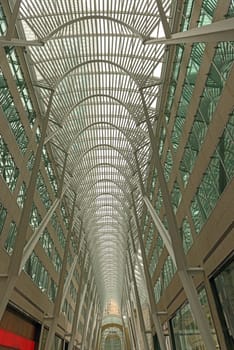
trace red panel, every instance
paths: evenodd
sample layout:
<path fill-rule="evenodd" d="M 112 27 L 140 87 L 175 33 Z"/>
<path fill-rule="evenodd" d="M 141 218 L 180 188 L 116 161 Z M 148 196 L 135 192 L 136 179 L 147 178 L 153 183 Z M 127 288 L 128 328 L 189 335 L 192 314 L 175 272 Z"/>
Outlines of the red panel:
<path fill-rule="evenodd" d="M 25 338 L 10 332 L 2 329 L 0 329 L 0 345 L 6 346 L 17 349 L 18 350 L 34 350 L 35 346 L 35 342 L 31 340 Z"/>

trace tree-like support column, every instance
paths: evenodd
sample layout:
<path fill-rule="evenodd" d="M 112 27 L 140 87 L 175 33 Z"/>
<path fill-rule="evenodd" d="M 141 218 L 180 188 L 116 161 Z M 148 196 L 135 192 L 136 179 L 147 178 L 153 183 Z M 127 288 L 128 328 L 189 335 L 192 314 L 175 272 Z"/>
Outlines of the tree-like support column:
<path fill-rule="evenodd" d="M 59 280 L 58 289 L 54 305 L 53 313 L 52 318 L 53 316 L 52 321 L 49 328 L 49 332 L 47 338 L 45 348 L 49 350 L 52 348 L 56 329 L 58 322 L 59 317 L 60 315 L 60 311 L 62 306 L 61 302 L 62 302 L 64 287 L 66 275 L 67 261 L 69 250 L 70 243 L 72 232 L 73 223 L 75 210 L 76 200 L 76 194 L 75 197 L 73 201 L 72 213 L 71 214 L 69 225 L 66 242 L 64 250 L 64 252 L 61 271 Z"/>
<path fill-rule="evenodd" d="M 54 92 L 55 91 L 51 91 L 46 113 L 42 121 L 41 132 L 41 136 L 36 153 L 34 164 L 28 186 L 24 205 L 22 211 L 18 227 L 17 229 L 18 233 L 16 237 L 14 249 L 9 264 L 7 277 L 0 277 L 0 319 L 1 319 L 8 303 L 20 273 L 21 264 L 23 256 L 24 248 L 26 242 L 27 230 L 29 223 L 34 196 L 36 189 L 36 185 L 38 173 L 42 156 L 43 147 L 51 108 Z"/>
<path fill-rule="evenodd" d="M 143 261 L 143 265 L 147 289 L 149 298 L 151 313 L 156 333 L 157 333 L 158 338 L 161 349 L 162 350 L 166 350 L 166 346 L 165 337 L 163 333 L 162 326 L 158 316 L 157 315 L 157 310 L 154 297 L 153 286 L 148 267 L 148 264 L 146 256 L 145 249 L 141 233 L 139 221 L 134 199 L 133 192 L 132 194 L 133 212 L 133 216 L 135 220 L 138 236 L 141 252 Z"/>
<path fill-rule="evenodd" d="M 169 192 L 165 178 L 163 169 L 159 155 L 158 145 L 154 136 L 154 132 L 149 118 L 148 111 L 144 96 L 142 89 L 139 90 L 141 98 L 149 134 L 152 151 L 152 157 L 155 162 L 159 184 L 161 189 L 163 201 L 169 229 L 168 233 L 171 239 L 172 248 L 173 252 L 170 250 L 167 251 L 175 262 L 182 285 L 191 307 L 195 319 L 207 350 L 211 350 L 215 349 L 215 343 L 210 330 L 209 324 L 199 300 L 192 276 L 187 265 L 186 257 L 183 248 L 183 246 L 170 198 Z M 137 167 L 141 191 L 144 199 L 146 195 L 141 175 L 139 163 Z M 151 216 L 160 234 L 160 227 L 159 225 L 152 215 Z M 166 235 L 162 234 L 162 238 L 166 246 Z M 153 211 L 149 211 L 151 215 Z M 136 156 L 136 162 L 138 162 Z"/>
<path fill-rule="evenodd" d="M 130 248 L 128 248 L 128 257 L 129 265 L 127 261 L 127 266 L 129 278 L 129 283 L 130 281 L 130 270 L 131 272 L 133 283 L 136 301 L 138 313 L 139 322 L 141 331 L 142 339 L 144 345 L 144 349 L 147 350 L 149 350 L 149 347 L 145 331 L 145 324 L 143 316 L 142 308 L 141 306 L 140 299 L 139 295 L 138 288 L 134 271 L 134 269 L 131 255 Z"/>

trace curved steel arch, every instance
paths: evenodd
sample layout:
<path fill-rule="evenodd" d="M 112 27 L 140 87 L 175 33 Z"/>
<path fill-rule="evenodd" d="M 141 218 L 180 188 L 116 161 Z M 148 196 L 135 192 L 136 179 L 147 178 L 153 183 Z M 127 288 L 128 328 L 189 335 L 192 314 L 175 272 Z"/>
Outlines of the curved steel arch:
<path fill-rule="evenodd" d="M 75 6 L 72 0 L 64 6 L 64 1 L 46 2 L 42 8 L 39 0 L 35 0 L 36 6 L 26 0 L 22 0 L 25 4 L 25 14 L 32 14 L 31 24 L 47 44 L 42 48 L 29 48 L 33 57 L 37 60 L 35 78 L 42 82 L 42 77 L 51 86 L 55 88 L 51 117 L 55 123 L 50 129 L 53 133 L 56 124 L 61 122 L 65 129 L 55 139 L 70 150 L 71 154 L 68 159 L 66 173 L 74 169 L 74 180 L 72 184 L 78 193 L 82 188 L 81 211 L 84 222 L 84 229 L 92 241 L 93 252 L 89 254 L 89 259 L 94 258 L 99 266 L 96 270 L 97 282 L 102 304 L 114 297 L 121 303 L 121 295 L 125 257 L 125 246 L 131 213 L 131 201 L 127 202 L 128 195 L 125 190 L 137 184 L 136 163 L 133 154 L 134 150 L 149 140 L 148 136 L 138 125 L 144 118 L 141 99 L 139 93 L 139 88 L 152 83 L 152 71 L 162 56 L 161 51 L 145 48 L 142 42 L 147 34 L 147 29 L 153 26 L 146 23 L 148 18 L 154 23 L 153 8 L 157 10 L 157 5 L 151 5 L 145 0 L 139 6 L 123 1 L 117 7 L 114 1 L 108 3 L 108 10 L 97 0 L 90 6 Z M 117 244 L 113 265 L 111 265 L 111 256 L 101 257 L 102 231 L 108 233 L 110 246 L 113 239 L 112 247 Z M 85 130 L 91 130 L 91 121 L 100 128 L 104 123 L 114 129 L 108 133 L 108 127 L 102 128 L 109 138 L 102 137 L 101 132 L 85 134 Z M 147 94 L 146 108 L 150 107 L 152 93 L 156 90 L 151 88 Z M 95 259 L 95 237 L 99 237 L 100 247 L 98 254 Z M 137 209 L 140 210 L 142 203 L 139 191 L 137 194 Z M 49 98 L 46 90 L 41 90 L 42 100 L 45 96 L 45 106 Z M 104 183 L 108 181 L 114 184 L 108 187 L 96 185 L 99 181 Z M 47 14 L 49 14 L 48 27 L 40 28 L 40 23 L 47 23 Z M 56 159 L 60 156 L 60 151 L 52 149 Z M 95 162 L 108 164 L 104 169 Z M 148 155 L 143 151 L 140 156 L 143 165 L 143 157 Z M 118 254 L 124 257 L 124 262 L 118 260 Z M 84 192 L 85 188 L 90 188 L 86 198 Z M 92 12 L 95 7 L 100 10 L 96 14 Z M 84 144 L 79 148 L 78 142 L 82 140 Z M 69 209 L 71 205 L 70 198 L 67 198 Z M 75 38 L 80 32 L 83 38 Z M 57 62 L 53 63 L 52 58 L 58 58 Z M 99 41 L 92 46 L 93 39 Z M 126 15 L 121 10 L 125 11 L 131 9 Z M 100 266 L 105 276 L 101 276 Z M 98 235 L 91 237 L 96 230 Z M 86 168 L 80 171 L 82 164 Z M 113 173 L 114 182 L 110 180 Z M 69 121 L 74 117 L 74 123 Z M 94 192 L 95 184 L 98 189 Z M 59 95 L 64 92 L 64 97 Z M 91 142 L 94 135 L 95 141 Z M 75 11 L 79 8 L 79 14 Z M 48 9 L 46 15 L 44 9 Z M 123 32 L 123 38 L 119 37 Z M 112 238 L 116 233 L 116 239 Z M 101 285 L 104 280 L 105 286 Z"/>
<path fill-rule="evenodd" d="M 118 232 L 123 239 L 124 235 L 122 235 L 122 232 L 125 232 L 126 230 L 124 223 L 120 223 L 119 221 L 115 220 L 115 223 L 113 223 L 109 224 L 109 225 L 111 229 L 110 231 L 105 230 L 107 231 L 104 232 L 108 232 L 109 235 L 112 235 L 112 231 L 113 232 Z M 98 224 L 94 225 L 90 228 L 88 227 L 86 228 L 88 239 L 92 239 L 91 238 L 93 235 L 97 236 L 99 232 L 99 230 L 101 230 L 107 227 L 108 225 L 105 223 L 101 224 Z M 119 230 L 119 227 L 123 228 L 123 230 L 120 234 Z M 88 224 L 91 225 L 91 224 L 92 223 Z M 95 232 L 95 233 L 93 232 L 94 230 Z M 100 218 L 102 218 L 101 216 Z M 113 229 L 113 231 L 111 230 Z M 91 237 L 90 236 L 91 234 Z"/>
<path fill-rule="evenodd" d="M 126 215 L 127 209 L 124 202 L 123 204 L 122 202 L 116 195 L 116 194 L 108 192 L 104 192 L 102 193 L 97 195 L 92 198 L 94 200 L 102 196 L 109 195 L 114 198 L 115 198 L 115 200 L 121 204 L 121 207 L 123 207 L 124 210 L 125 208 L 124 212 Z M 86 206 L 81 210 L 81 213 L 82 217 L 84 216 L 83 213 L 84 210 L 83 209 L 86 209 Z M 91 206 L 90 207 L 91 209 Z"/>
<path fill-rule="evenodd" d="M 91 185 L 89 189 L 87 190 L 86 195 L 93 189 L 93 187 L 100 183 L 106 182 L 104 183 L 110 183 L 114 184 L 117 188 L 119 188 L 124 195 L 124 199 L 125 197 L 131 204 L 131 199 L 129 200 L 130 199 L 126 196 L 125 195 L 124 189 L 122 189 L 120 185 L 114 180 L 106 179 L 102 179 L 100 180 L 94 181 Z"/>
<path fill-rule="evenodd" d="M 125 134 L 123 130 L 114 124 L 109 122 L 94 122 L 96 123 L 92 123 L 81 130 L 75 135 L 73 139 L 70 143 L 68 147 L 68 153 L 71 146 L 72 148 L 73 142 L 74 144 L 76 140 L 77 142 L 77 138 L 86 131 L 90 128 L 91 128 L 96 125 L 109 125 L 113 127 L 113 128 L 118 130 L 121 134 L 123 134 L 135 152 L 134 146 L 133 146 L 131 141 L 129 141 L 127 136 Z"/>
<path fill-rule="evenodd" d="M 116 207 L 116 205 L 106 204 L 103 204 L 97 208 L 100 209 L 104 207 L 107 207 L 114 208 L 116 211 L 117 212 L 119 213 L 120 217 L 122 217 L 122 213 L 120 212 L 119 207 Z M 87 209 L 87 215 L 93 208 L 91 205 L 90 207 L 88 211 Z M 101 218 L 104 216 L 99 216 L 99 215 L 97 216 Z M 119 201 L 120 200 L 116 201 L 119 202 Z"/>
<path fill-rule="evenodd" d="M 71 107 L 69 111 L 65 114 L 64 119 L 65 120 L 69 117 L 70 113 L 72 113 L 75 108 L 76 108 L 83 103 L 92 98 L 99 97 L 105 97 L 110 99 L 116 102 L 125 108 L 131 117 L 134 121 L 135 123 L 135 120 L 132 115 L 131 111 L 129 111 L 129 108 L 120 100 L 116 98 L 115 97 L 108 94 L 102 94 L 98 93 L 100 94 L 93 94 L 86 97 L 77 102 L 74 106 Z M 63 123 L 62 124 L 63 126 Z M 137 125 L 136 126 L 137 128 Z"/>
<path fill-rule="evenodd" d="M 102 144 L 104 143 L 97 145 L 96 145 L 90 148 L 81 154 L 77 162 L 79 162 L 81 158 L 82 158 L 87 154 L 93 150 L 97 148 L 104 147 L 110 148 L 114 150 L 121 155 L 126 162 L 130 165 L 131 165 L 131 168 L 133 175 L 135 171 L 132 166 L 130 161 L 125 156 L 125 155 L 121 154 L 124 152 L 122 152 L 117 148 L 113 146 L 108 144 Z M 75 169 L 74 167 L 72 170 L 72 174 L 73 173 L 73 169 Z"/>
<path fill-rule="evenodd" d="M 119 226 L 121 227 L 126 226 L 127 228 L 128 224 L 124 222 L 119 222 L 121 221 L 117 219 L 116 215 L 104 214 L 106 215 L 97 215 L 91 220 L 86 225 L 86 230 L 90 229 L 89 233 L 90 232 L 92 232 L 92 228 L 89 226 L 93 224 L 93 221 L 96 221 L 96 226 L 99 227 L 104 225 L 103 221 L 101 222 L 103 223 L 98 223 L 105 218 L 107 218 L 114 219 L 112 220 L 114 221 L 109 224 L 114 227 L 115 226 Z M 114 208 L 110 205 L 105 205 L 108 207 Z M 103 205 L 102 207 L 104 207 Z M 106 226 L 106 223 L 105 224 Z"/>
<path fill-rule="evenodd" d="M 119 222 L 115 219 L 114 223 L 110 223 L 109 225 L 110 229 L 109 231 L 105 229 L 109 226 L 105 223 L 101 224 L 96 224 L 94 223 L 91 228 L 90 225 L 91 227 L 91 222 L 87 228 L 86 226 L 87 237 L 87 241 L 90 241 L 94 237 L 98 238 L 99 237 L 101 232 L 109 233 L 108 234 L 108 236 L 114 236 L 114 232 L 118 232 L 119 238 L 122 242 L 125 237 L 122 233 L 122 232 L 126 232 L 127 228 L 125 224 Z M 120 233 L 120 229 L 124 231 L 121 231 Z"/>
<path fill-rule="evenodd" d="M 94 183 L 92 179 L 88 178 L 84 178 L 84 179 L 80 181 L 78 187 L 77 185 L 77 190 L 78 192 L 83 194 L 85 190 L 85 193 L 86 192 L 89 185 L 93 186 Z M 103 181 L 101 182 L 105 181 L 107 182 L 111 181 L 111 173 L 110 176 L 105 175 L 105 177 L 103 174 L 103 178 L 97 181 L 100 181 L 98 182 Z M 127 183 L 129 192 L 130 190 L 130 193 L 133 188 L 133 186 L 129 185 L 128 181 Z M 124 181 L 126 180 L 123 177 Z M 123 180 L 119 181 L 122 182 L 123 182 Z M 92 172 L 91 170 L 90 173 Z M 93 168 L 92 170 L 94 170 Z M 122 188 L 122 185 L 121 186 Z M 79 196 L 78 197 L 79 199 Z"/>
<path fill-rule="evenodd" d="M 96 254 L 93 256 L 93 260 L 96 261 L 98 257 Z M 102 256 L 104 257 L 104 255 L 110 255 L 110 253 L 106 252 L 104 252 Z M 124 256 L 124 252 L 122 251 L 120 251 L 120 255 L 121 253 L 123 257 Z M 115 258 L 118 259 L 118 257 Z"/>
<path fill-rule="evenodd" d="M 127 176 L 127 175 L 116 166 L 108 162 L 100 162 L 102 163 L 98 163 L 93 166 L 89 168 L 88 168 L 87 172 L 84 172 L 85 175 L 87 175 L 96 168 L 102 167 L 106 167 L 113 168 L 118 172 L 120 173 L 123 178 L 124 178 L 127 183 L 128 181 L 130 186 L 131 185 Z"/>
<path fill-rule="evenodd" d="M 59 26 L 45 37 L 44 38 L 40 38 L 40 41 L 45 42 L 45 43 L 53 38 L 53 36 L 57 33 L 62 29 L 67 26 L 71 25 L 71 24 L 80 22 L 92 19 L 102 19 L 117 23 L 122 25 L 128 29 L 140 39 L 142 40 L 142 43 L 144 41 L 145 37 L 133 27 L 120 20 L 115 19 L 109 16 L 101 16 L 93 15 L 91 16 L 86 16 L 71 20 Z"/>
<path fill-rule="evenodd" d="M 124 247 L 124 243 L 123 245 L 120 241 L 116 240 L 113 240 L 112 238 L 111 243 L 112 244 L 114 243 L 115 246 L 113 247 L 105 247 L 108 249 L 110 248 L 111 249 L 113 248 L 114 250 L 117 245 L 119 248 L 123 248 Z M 101 242 L 97 240 L 95 240 L 95 246 L 91 247 L 90 250 L 91 252 L 93 248 L 94 249 L 95 249 L 101 245 L 102 245 L 105 244 L 103 245 L 110 243 L 106 241 L 105 242 Z"/>
<path fill-rule="evenodd" d="M 88 235 L 87 240 L 87 242 L 93 241 L 94 238 L 96 243 L 98 241 L 101 242 L 100 232 L 96 233 L 91 232 L 90 235 Z M 116 236 L 115 233 L 119 234 L 118 231 L 119 230 L 114 230 L 116 231 L 108 232 L 108 237 L 112 237 L 111 243 L 115 237 L 116 240 L 117 238 Z M 124 241 L 125 235 L 124 235 L 120 237 L 118 235 L 118 239 L 121 243 L 121 245 L 126 245 Z M 95 229 L 94 227 L 93 230 Z M 88 236 L 90 236 L 91 234 L 91 237 Z M 104 241 L 103 243 L 105 243 Z"/>
<path fill-rule="evenodd" d="M 91 60 L 88 60 L 84 62 L 78 64 L 73 67 L 65 73 L 61 77 L 56 83 L 54 87 L 56 90 L 58 86 L 72 71 L 73 71 L 82 67 L 83 66 L 94 63 L 106 63 L 112 66 L 114 66 L 118 68 L 122 71 L 128 76 L 132 79 L 138 88 L 140 87 L 136 80 L 129 71 L 119 64 L 109 60 L 99 59 L 95 59 Z M 112 73 L 107 73 L 110 74 Z"/>

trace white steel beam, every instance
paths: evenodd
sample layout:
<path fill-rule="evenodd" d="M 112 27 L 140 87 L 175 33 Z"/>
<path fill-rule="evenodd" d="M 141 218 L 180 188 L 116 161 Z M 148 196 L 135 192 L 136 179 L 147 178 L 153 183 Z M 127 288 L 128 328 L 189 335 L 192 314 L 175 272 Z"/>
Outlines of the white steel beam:
<path fill-rule="evenodd" d="M 162 2 L 161 0 L 156 0 L 161 21 L 162 21 L 163 28 L 166 36 L 166 38 L 170 38 L 171 36 L 171 32 L 168 21 L 167 22 L 167 18 L 163 7 Z"/>
<path fill-rule="evenodd" d="M 144 345 L 144 349 L 147 350 L 149 350 L 149 346 L 146 335 L 145 330 L 145 324 L 143 316 L 138 289 L 138 288 L 134 271 L 131 254 L 130 252 L 130 248 L 128 246 L 128 257 L 126 262 L 127 266 L 127 269 L 129 277 L 129 282 L 130 280 L 130 270 L 131 272 L 135 295 L 137 308 L 139 321 L 141 332 L 142 340 Z"/>
<path fill-rule="evenodd" d="M 78 255 L 76 255 L 74 259 L 71 267 L 68 273 L 67 279 L 66 279 L 63 290 L 63 294 L 60 307 L 60 313 L 62 308 L 67 295 L 68 291 L 74 271 L 75 270 L 78 259 Z"/>
<path fill-rule="evenodd" d="M 144 45 L 157 44 L 163 44 L 170 45 L 184 43 L 207 42 L 229 41 L 233 41 L 234 35 L 234 18 L 230 18 L 225 20 L 217 21 L 208 25 L 196 28 L 191 29 L 187 31 L 172 34 L 170 38 L 151 38 L 144 41 Z"/>
<path fill-rule="evenodd" d="M 37 46 L 44 46 L 44 43 L 40 41 L 34 40 L 30 40 L 14 39 L 9 40 L 5 37 L 0 37 L 0 47 L 12 46 L 17 47 Z"/>
<path fill-rule="evenodd" d="M 133 217 L 134 217 L 137 230 L 141 253 L 143 261 L 143 265 L 146 282 L 146 285 L 148 293 L 150 305 L 151 313 L 156 333 L 157 333 L 158 339 L 160 344 L 161 350 L 166 350 L 166 345 L 165 338 L 163 332 L 161 323 L 157 315 L 157 309 L 154 297 L 153 287 L 151 277 L 149 271 L 147 259 L 145 251 L 144 243 L 142 237 L 140 226 L 134 199 L 133 193 L 132 192 L 133 213 Z"/>
<path fill-rule="evenodd" d="M 132 303 L 130 292 L 131 287 L 130 280 L 128 280 L 127 272 L 126 275 L 126 282 L 125 287 L 126 293 L 125 293 L 128 300 L 127 305 L 128 311 L 131 317 L 130 318 L 130 323 L 133 337 L 136 349 L 138 350 L 142 350 L 140 348 L 139 340 L 137 334 L 137 327 L 136 322 L 135 315 Z"/>
<path fill-rule="evenodd" d="M 57 208 L 61 201 L 69 185 L 68 183 L 64 188 L 59 198 L 56 199 L 44 217 L 42 221 L 38 227 L 28 241 L 25 246 L 23 253 L 23 255 L 20 266 L 20 272 L 21 272 L 26 262 L 32 253 L 38 242 L 49 222 L 53 214 Z"/>
<path fill-rule="evenodd" d="M 93 306 L 93 304 L 95 301 L 95 296 L 96 290 L 93 285 L 94 285 L 94 278 L 92 281 L 92 286 L 91 284 L 90 289 L 89 293 L 90 293 L 88 305 L 89 305 L 89 309 L 88 314 L 86 314 L 85 324 L 83 332 L 82 341 L 81 350 L 85 350 L 87 341 L 88 328 L 89 326 L 90 318 Z"/>
<path fill-rule="evenodd" d="M 96 292 L 96 294 L 94 306 L 94 318 L 90 337 L 88 341 L 88 345 L 87 349 L 92 349 L 92 345 L 94 338 L 95 327 L 97 327 L 98 317 L 99 317 L 98 308 L 98 297 Z"/>
<path fill-rule="evenodd" d="M 20 5 L 22 0 L 16 0 L 14 6 L 8 25 L 6 36 L 6 37 L 9 41 L 13 37 L 16 24 L 17 18 L 19 13 Z"/>
<path fill-rule="evenodd" d="M 168 232 L 165 228 L 157 213 L 155 209 L 152 205 L 149 199 L 145 194 L 143 197 L 144 203 L 145 203 L 147 208 L 150 213 L 152 219 L 168 251 L 168 252 L 172 259 L 176 267 L 176 260 L 172 244 L 171 238 Z"/>
<path fill-rule="evenodd" d="M 87 256 L 87 252 L 86 251 L 86 255 L 84 258 L 83 264 L 81 268 L 81 273 L 79 283 L 79 289 L 77 292 L 76 302 L 73 320 L 72 327 L 71 336 L 68 348 L 68 350 L 72 350 L 73 348 L 73 346 L 76 336 L 78 321 L 80 306 L 81 297 L 81 293 L 83 285 L 84 271 L 85 261 Z"/>
<path fill-rule="evenodd" d="M 60 314 L 61 307 L 61 303 L 63 295 L 64 285 L 66 276 L 67 266 L 67 261 L 69 250 L 70 243 L 72 232 L 73 223 L 75 210 L 76 200 L 76 195 L 73 200 L 73 204 L 72 211 L 70 218 L 69 226 L 67 235 L 62 264 L 62 266 L 59 278 L 58 288 L 54 305 L 52 318 L 53 317 L 52 321 L 50 325 L 48 335 L 46 341 L 45 348 L 49 350 L 52 348 L 54 337 L 56 330 Z"/>

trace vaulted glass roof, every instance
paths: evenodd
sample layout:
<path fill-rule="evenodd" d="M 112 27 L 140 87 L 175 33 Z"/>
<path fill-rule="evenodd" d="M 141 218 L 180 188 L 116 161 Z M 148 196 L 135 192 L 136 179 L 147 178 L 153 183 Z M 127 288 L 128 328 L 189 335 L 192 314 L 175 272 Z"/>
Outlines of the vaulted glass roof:
<path fill-rule="evenodd" d="M 33 43 L 27 50 L 28 62 L 33 71 L 33 81 L 42 110 L 46 112 L 52 89 L 54 92 L 52 102 L 47 140 L 50 144 L 57 164 L 62 164 L 65 153 L 67 158 L 65 179 L 69 184 L 69 191 L 77 192 L 77 204 L 87 240 L 96 281 L 103 308 L 113 301 L 120 309 L 126 264 L 126 251 L 128 243 L 128 233 L 130 229 L 135 230 L 134 222 L 132 218 L 132 194 L 133 190 L 139 217 L 142 211 L 142 203 L 135 157 L 136 151 L 144 182 L 146 182 L 148 166 L 151 153 L 142 99 L 139 89 L 143 89 L 146 105 L 152 124 L 157 121 L 158 109 L 162 86 L 162 68 L 165 61 L 165 48 L 163 44 L 152 45 L 144 45 L 144 40 L 151 36 L 158 37 L 164 36 L 167 29 L 164 19 L 170 20 L 173 12 L 171 0 L 152 1 L 106 0 L 79 1 L 69 0 L 21 0 L 19 21 L 26 39 Z M 62 167 L 58 167 L 58 171 L 62 171 Z"/>

